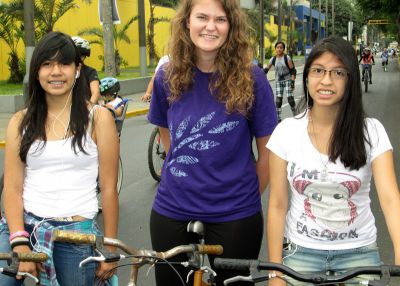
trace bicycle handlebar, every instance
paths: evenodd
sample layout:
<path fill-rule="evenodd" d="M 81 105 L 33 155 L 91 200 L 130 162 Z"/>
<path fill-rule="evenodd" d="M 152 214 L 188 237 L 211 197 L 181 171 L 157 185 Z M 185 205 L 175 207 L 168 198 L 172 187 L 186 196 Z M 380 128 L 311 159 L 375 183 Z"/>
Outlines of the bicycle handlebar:
<path fill-rule="evenodd" d="M 18 257 L 18 261 L 23 262 L 34 262 L 38 263 L 39 262 L 43 262 L 47 260 L 48 258 L 47 254 L 43 253 L 38 253 L 32 252 L 30 253 L 16 253 L 17 257 Z M 13 253 L 0 253 L 0 260 L 11 260 L 13 257 Z"/>
<path fill-rule="evenodd" d="M 214 261 L 215 268 L 225 269 L 246 270 L 256 270 L 258 271 L 263 270 L 278 271 L 298 281 L 317 284 L 330 283 L 337 283 L 344 282 L 354 277 L 365 274 L 385 275 L 389 277 L 392 276 L 400 276 L 400 266 L 393 265 L 373 266 L 358 267 L 352 268 L 341 274 L 332 275 L 328 275 L 325 273 L 312 273 L 308 274 L 300 273 L 287 266 L 281 264 L 269 262 L 265 262 L 258 260 L 230 259 L 217 258 Z M 260 278 L 260 277 L 255 278 L 250 276 L 248 277 L 235 278 L 236 282 L 238 279 L 246 281 L 259 282 L 267 280 L 272 277 L 271 275 Z"/>

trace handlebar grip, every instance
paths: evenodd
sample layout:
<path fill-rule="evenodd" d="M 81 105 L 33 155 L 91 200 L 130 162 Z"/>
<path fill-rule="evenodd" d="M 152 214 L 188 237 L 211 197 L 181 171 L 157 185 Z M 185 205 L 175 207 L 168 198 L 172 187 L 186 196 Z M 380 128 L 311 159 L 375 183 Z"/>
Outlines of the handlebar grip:
<path fill-rule="evenodd" d="M 84 244 L 95 245 L 96 241 L 96 236 L 93 234 L 85 234 L 72 231 L 59 230 L 55 230 L 53 234 L 53 237 L 55 241 L 62 242 L 78 244 Z"/>
<path fill-rule="evenodd" d="M 17 253 L 18 259 L 18 261 L 23 262 L 43 262 L 47 260 L 48 259 L 48 255 L 44 253 L 39 253 L 31 252 L 29 253 Z M 0 253 L 0 260 L 10 260 L 12 257 L 12 253 Z"/>
<path fill-rule="evenodd" d="M 221 255 L 223 253 L 223 249 L 222 245 L 200 245 L 199 243 L 198 248 L 198 252 L 201 254 Z"/>
<path fill-rule="evenodd" d="M 215 258 L 214 263 L 214 267 L 217 269 L 223 269 L 242 270 L 249 270 L 250 267 L 256 263 L 258 264 L 260 262 L 257 260 L 235 259 L 223 258 Z"/>

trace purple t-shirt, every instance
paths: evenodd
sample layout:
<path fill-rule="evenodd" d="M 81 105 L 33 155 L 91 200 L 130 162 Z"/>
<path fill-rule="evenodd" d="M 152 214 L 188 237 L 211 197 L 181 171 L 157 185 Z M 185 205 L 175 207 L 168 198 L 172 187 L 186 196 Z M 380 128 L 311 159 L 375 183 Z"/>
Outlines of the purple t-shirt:
<path fill-rule="evenodd" d="M 161 182 L 152 209 L 161 214 L 179 220 L 190 220 L 197 219 L 206 222 L 218 222 L 229 221 L 246 217 L 261 211 L 261 203 L 259 191 L 259 184 L 251 151 L 252 137 L 263 137 L 271 134 L 277 124 L 276 112 L 271 87 L 262 70 L 254 65 L 253 72 L 255 101 L 249 119 L 237 113 L 228 114 L 224 103 L 218 102 L 208 89 L 211 73 L 204 73 L 195 67 L 194 74 L 194 84 L 191 89 L 183 93 L 179 100 L 169 105 L 167 99 L 169 91 L 164 82 L 164 72 L 161 68 L 156 75 L 148 120 L 158 126 L 169 128 L 171 145 L 163 166 Z"/>

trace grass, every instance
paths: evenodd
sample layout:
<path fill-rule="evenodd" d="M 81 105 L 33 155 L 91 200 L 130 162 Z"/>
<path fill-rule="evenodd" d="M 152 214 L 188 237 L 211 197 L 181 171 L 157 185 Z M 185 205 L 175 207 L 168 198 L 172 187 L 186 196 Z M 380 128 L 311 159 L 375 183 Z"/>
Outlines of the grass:
<path fill-rule="evenodd" d="M 15 95 L 22 94 L 23 92 L 23 87 L 22 83 L 18 84 L 15 84 L 7 83 L 7 81 L 0 81 L 0 96 L 3 95 Z M 125 68 L 121 69 L 121 74 L 118 76 L 115 77 L 120 80 L 124 80 L 141 77 L 139 67 L 127 67 L 129 68 Z M 148 67 L 147 70 L 148 74 L 151 75 L 154 73 L 154 67 Z M 105 77 L 105 75 L 103 71 L 98 71 L 99 78 L 101 79 Z"/>

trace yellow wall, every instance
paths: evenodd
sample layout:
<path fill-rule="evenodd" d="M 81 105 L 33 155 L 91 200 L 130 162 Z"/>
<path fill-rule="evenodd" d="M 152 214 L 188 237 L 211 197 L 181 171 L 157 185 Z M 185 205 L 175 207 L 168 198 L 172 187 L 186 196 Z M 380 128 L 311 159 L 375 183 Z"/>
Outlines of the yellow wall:
<path fill-rule="evenodd" d="M 92 0 L 92 3 L 89 5 L 80 0 L 75 1 L 80 8 L 72 9 L 62 16 L 56 23 L 54 27 L 54 31 L 61 31 L 71 35 L 75 35 L 84 28 L 97 27 L 101 28 L 98 15 L 98 0 Z M 121 56 L 127 61 L 129 66 L 139 66 L 139 48 L 138 21 L 134 21 L 131 25 L 127 32 L 132 43 L 128 44 L 119 41 L 119 47 Z M 169 38 L 170 30 L 170 22 L 162 22 L 155 25 L 155 38 L 156 48 L 159 55 L 163 55 Z M 118 9 L 121 21 L 118 28 L 123 26 L 130 18 L 138 14 L 137 9 L 138 5 L 136 0 L 117 0 Z M 10 74 L 8 69 L 7 62 L 9 50 L 4 41 L 0 40 L 0 80 L 7 80 Z M 91 57 L 84 62 L 100 71 L 102 64 L 98 57 L 103 54 L 102 48 L 98 45 L 92 43 L 91 48 Z M 158 15 L 171 18 L 176 12 L 172 9 L 160 7 L 156 7 L 154 13 Z M 149 15 L 149 2 L 145 0 L 146 10 L 146 26 Z M 20 58 L 24 57 L 24 47 L 21 43 L 19 51 Z M 88 35 L 83 37 L 90 40 Z"/>

